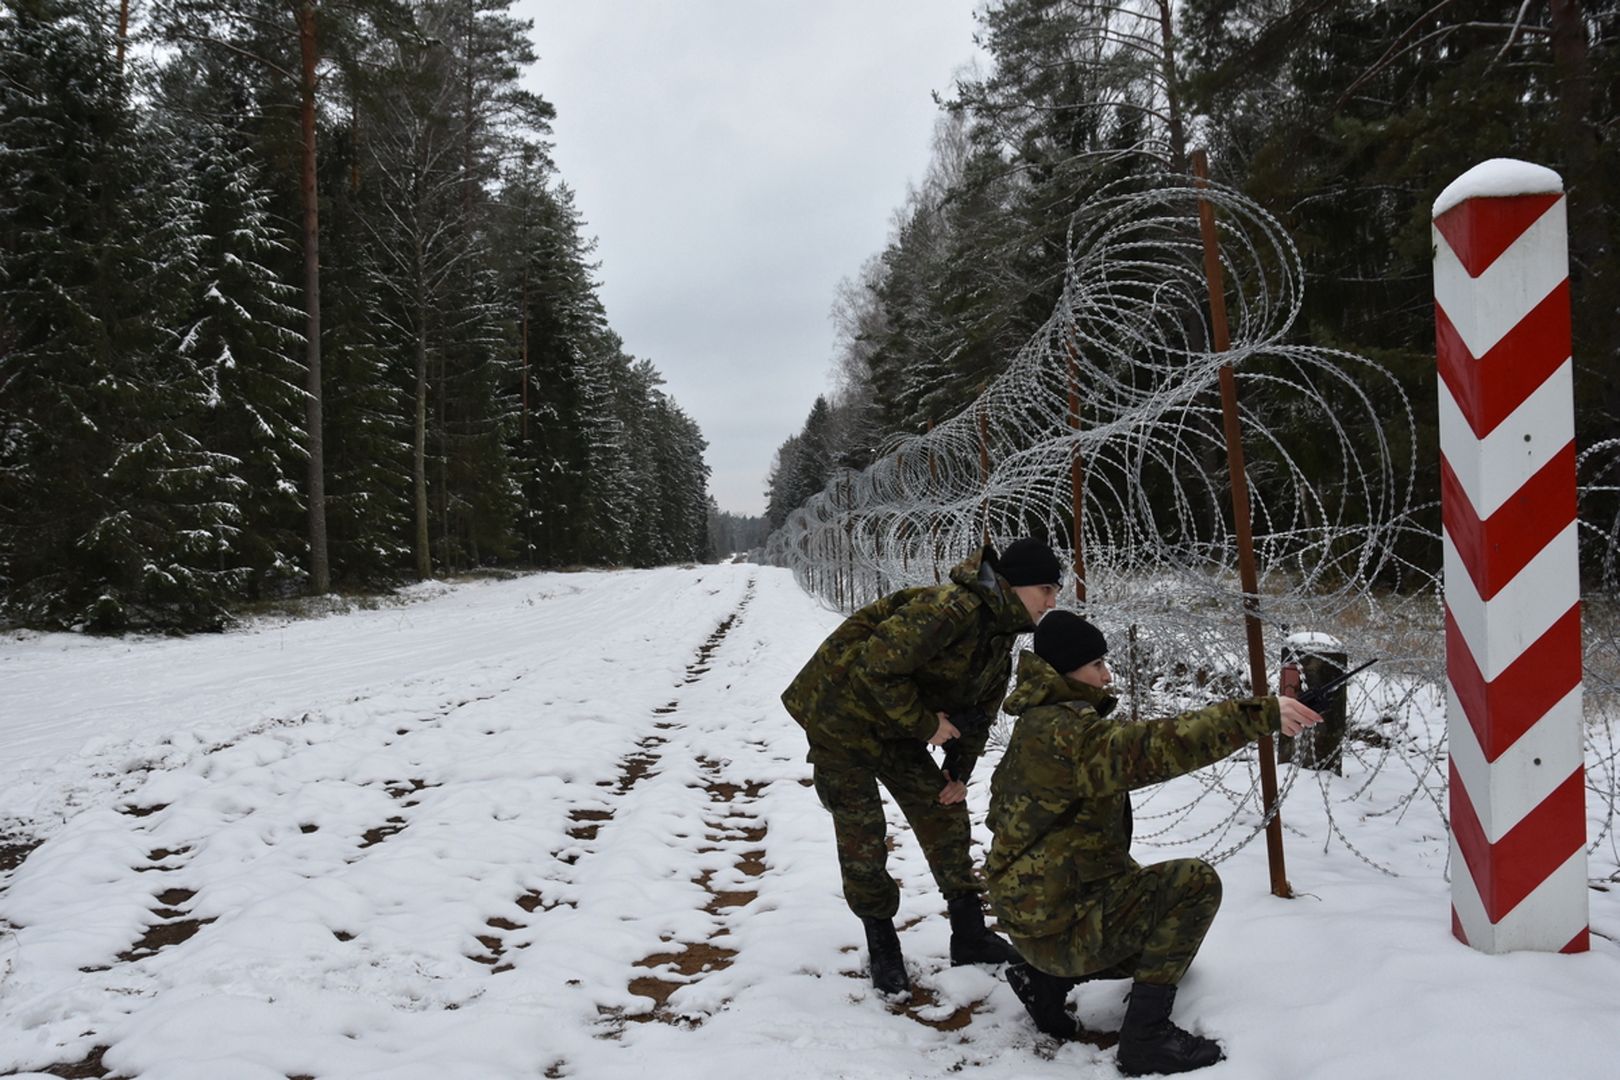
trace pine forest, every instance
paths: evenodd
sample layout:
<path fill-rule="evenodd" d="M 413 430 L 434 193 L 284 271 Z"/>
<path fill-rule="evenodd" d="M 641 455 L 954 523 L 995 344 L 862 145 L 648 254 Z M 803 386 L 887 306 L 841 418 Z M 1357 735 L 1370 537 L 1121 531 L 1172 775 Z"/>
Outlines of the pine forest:
<path fill-rule="evenodd" d="M 491 566 L 652 565 L 706 557 L 711 528 L 703 433 L 666 392 L 652 361 L 629 355 L 605 316 L 587 227 L 550 155 L 551 104 L 520 84 L 533 55 L 528 29 L 503 0 L 160 0 L 136 7 L 72 0 L 8 0 L 0 14 L 0 617 L 21 627 L 209 629 L 252 601 L 362 589 Z"/>

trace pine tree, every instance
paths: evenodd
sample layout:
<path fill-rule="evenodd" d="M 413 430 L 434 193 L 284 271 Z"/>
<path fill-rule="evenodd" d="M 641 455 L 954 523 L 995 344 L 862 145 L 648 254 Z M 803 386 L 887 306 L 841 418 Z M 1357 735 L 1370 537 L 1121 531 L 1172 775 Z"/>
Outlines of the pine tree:
<path fill-rule="evenodd" d="M 412 564 L 410 404 L 404 358 L 389 340 L 390 299 L 379 289 L 387 259 L 369 224 L 382 212 L 383 193 L 372 174 L 353 127 L 328 139 L 321 181 L 327 196 L 321 224 L 325 238 L 323 301 L 328 533 L 334 580 L 349 587 L 376 587 L 396 583 Z"/>
<path fill-rule="evenodd" d="M 527 402 L 528 415 L 520 415 L 512 452 L 524 507 L 518 528 L 531 560 L 544 566 L 603 560 L 595 546 L 603 542 L 594 519 L 601 509 L 588 444 L 604 403 L 599 384 L 609 376 L 600 354 L 614 347 L 593 278 L 592 243 L 582 235 L 582 223 L 567 185 L 548 186 L 549 164 L 538 147 L 531 147 L 508 176 L 501 197 L 503 229 L 517 255 L 504 291 L 520 303 L 519 323 L 526 331 L 527 370 L 519 371 L 519 402 Z"/>
<path fill-rule="evenodd" d="M 278 77 L 295 88 L 299 121 L 297 188 L 300 202 L 306 382 L 306 503 L 308 515 L 310 589 L 320 594 L 330 588 L 325 461 L 320 260 L 318 123 L 320 109 L 318 72 L 325 59 L 334 57 L 350 69 L 362 43 L 379 30 L 389 34 L 408 33 L 409 19 L 398 0 L 298 0 L 290 4 L 277 0 L 159 0 L 158 19 L 168 40 L 186 45 L 225 50 L 255 61 L 262 80 Z"/>
<path fill-rule="evenodd" d="M 208 407 L 197 435 L 210 449 L 234 459 L 243 487 L 237 500 L 242 519 L 229 547 L 251 573 L 246 586 L 249 597 L 279 596 L 303 589 L 306 562 L 301 493 L 305 455 L 303 342 L 297 291 L 277 278 L 273 263 L 285 259 L 290 246 L 271 215 L 271 198 L 249 147 L 219 103 L 231 101 L 230 70 L 198 57 L 178 57 L 162 72 L 159 106 L 170 133 L 178 169 L 200 211 L 201 240 L 197 277 L 181 349 L 207 380 Z"/>
<path fill-rule="evenodd" d="M 187 627 L 212 624 L 245 576 L 232 543 L 242 522 L 235 459 L 211 451 L 194 435 L 214 401 L 212 384 L 186 341 L 191 291 L 201 276 L 202 208 L 166 150 L 166 133 L 132 109 L 132 83 L 98 10 L 70 0 L 31 0 L 0 15 L 0 154 L 13 181 L 0 196 L 0 283 L 0 388 L 6 436 L 0 451 L 0 571 L 8 614 L 24 623 L 109 630 L 146 625 Z"/>

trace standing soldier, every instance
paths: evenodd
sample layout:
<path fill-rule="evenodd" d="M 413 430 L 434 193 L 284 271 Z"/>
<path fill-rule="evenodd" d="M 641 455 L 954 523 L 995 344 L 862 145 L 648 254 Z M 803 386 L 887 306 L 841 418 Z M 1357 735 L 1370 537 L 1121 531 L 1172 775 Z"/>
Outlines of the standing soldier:
<path fill-rule="evenodd" d="M 1169 1020 L 1178 984 L 1190 965 L 1218 909 L 1222 888 L 1215 870 L 1201 859 L 1176 859 L 1141 867 L 1130 855 L 1132 829 L 1130 790 L 1171 779 L 1220 760 L 1261 735 L 1279 730 L 1290 737 L 1321 720 L 1315 712 L 1291 698 L 1239 699 L 1159 721 L 1136 723 L 1108 719 L 1117 701 L 1104 691 L 1112 680 L 1101 632 L 1072 611 L 1047 614 L 1034 635 L 1034 651 L 1021 654 L 1017 684 L 1005 707 L 1019 719 L 993 779 L 988 823 L 995 836 L 986 869 L 992 908 L 1025 960 L 1007 969 L 1008 980 L 1041 1031 L 1068 1039 L 1084 1030 L 1066 1008 L 1067 993 L 1080 980 L 1129 977 L 1133 983 L 1117 1046 L 1118 1065 L 1125 1074 L 1184 1072 L 1214 1063 L 1223 1057 L 1219 1043 L 1184 1031 Z"/>
<path fill-rule="evenodd" d="M 999 560 L 989 546 L 951 570 L 949 585 L 902 589 L 856 612 L 828 637 L 781 697 L 788 711 L 807 731 L 816 793 L 833 818 L 846 902 L 865 927 L 873 985 L 884 994 L 906 993 L 909 983 L 893 919 L 900 903 L 898 886 L 886 871 L 887 835 L 878 783 L 887 788 L 912 826 L 947 904 L 951 925 L 951 964 L 1017 962 L 1019 954 L 985 927 L 978 880 L 971 863 L 966 785 L 1008 685 L 1014 641 L 1055 605 L 1062 566 L 1042 541 L 1024 539 L 1013 542 Z M 927 748 L 953 740 L 954 773 L 936 766 Z M 978 714 L 984 721 L 958 730 L 950 715 Z"/>

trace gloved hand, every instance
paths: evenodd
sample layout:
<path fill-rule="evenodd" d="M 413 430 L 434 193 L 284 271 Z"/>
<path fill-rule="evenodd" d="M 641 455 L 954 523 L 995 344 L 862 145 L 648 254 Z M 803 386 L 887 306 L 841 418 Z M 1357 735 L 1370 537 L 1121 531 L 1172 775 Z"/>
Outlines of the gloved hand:
<path fill-rule="evenodd" d="M 961 733 L 958 737 L 947 740 L 943 745 L 944 754 L 941 768 L 947 780 L 967 784 L 974 762 L 969 760 L 967 750 L 963 740 L 969 738 L 981 744 L 993 720 L 986 711 L 975 706 L 950 713 L 950 722 Z"/>

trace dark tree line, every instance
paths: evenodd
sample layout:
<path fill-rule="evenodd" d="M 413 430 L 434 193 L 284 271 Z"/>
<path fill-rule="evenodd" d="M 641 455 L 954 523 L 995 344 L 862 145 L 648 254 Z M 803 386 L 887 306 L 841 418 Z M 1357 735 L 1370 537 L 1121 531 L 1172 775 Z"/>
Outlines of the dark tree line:
<path fill-rule="evenodd" d="M 518 81 L 533 57 L 526 24 L 510 17 L 506 0 L 156 0 L 133 25 L 125 8 L 76 0 L 16 0 L 0 10 L 0 613 L 19 625 L 99 629 L 214 626 L 234 604 L 336 587 L 365 588 L 486 565 L 646 565 L 705 557 L 711 540 L 704 439 L 649 362 L 626 354 L 600 303 L 591 240 L 548 151 L 551 106 Z"/>
<path fill-rule="evenodd" d="M 709 543 L 711 551 L 717 556 L 723 557 L 728 554 L 749 553 L 762 546 L 772 529 L 765 517 L 738 515 L 719 510 L 711 499 L 709 519 Z"/>
<path fill-rule="evenodd" d="M 1432 461 L 1437 447 L 1429 213 L 1437 193 L 1461 172 L 1490 157 L 1516 157 L 1549 166 L 1563 175 L 1569 197 L 1579 445 L 1620 437 L 1620 309 L 1614 240 L 1620 221 L 1620 3 L 1611 0 L 1105 0 L 995 0 L 980 13 L 980 39 L 992 61 L 987 75 L 961 80 L 943 102 L 932 169 L 896 214 L 890 242 L 842 288 L 834 309 L 844 331 L 836 359 L 840 388 L 779 451 L 767 494 L 775 523 L 827 482 L 826 464 L 864 466 L 886 439 L 960 412 L 1050 315 L 1059 296 L 1067 221 L 1090 193 L 1121 176 L 1185 174 L 1191 144 L 1207 147 L 1214 177 L 1249 193 L 1282 221 L 1297 243 L 1307 272 L 1306 307 L 1294 341 L 1364 353 L 1394 372 L 1417 411 L 1419 461 Z M 1420 469 L 1417 503 L 1428 506 L 1438 531 L 1438 469 Z M 1438 551 L 1407 552 L 1431 565 Z"/>

